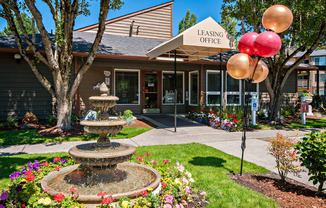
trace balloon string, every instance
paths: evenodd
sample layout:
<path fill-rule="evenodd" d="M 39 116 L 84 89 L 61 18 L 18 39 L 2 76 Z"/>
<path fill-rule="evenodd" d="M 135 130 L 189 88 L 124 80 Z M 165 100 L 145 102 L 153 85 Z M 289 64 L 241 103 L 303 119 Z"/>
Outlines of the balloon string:
<path fill-rule="evenodd" d="M 258 56 L 257 62 L 254 69 L 253 73 L 250 79 L 249 80 L 251 83 L 253 80 L 253 78 L 256 70 L 259 62 L 261 58 L 262 57 Z"/>

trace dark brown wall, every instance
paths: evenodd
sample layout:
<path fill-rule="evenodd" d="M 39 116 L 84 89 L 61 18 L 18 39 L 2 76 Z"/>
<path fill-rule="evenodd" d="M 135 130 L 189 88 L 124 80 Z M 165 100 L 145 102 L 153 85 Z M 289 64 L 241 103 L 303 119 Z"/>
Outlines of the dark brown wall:
<path fill-rule="evenodd" d="M 0 64 L 1 62 L 0 71 L 0 120 L 7 120 L 8 115 L 18 116 L 19 119 L 22 119 L 26 112 L 32 112 L 40 119 L 44 119 L 51 114 L 52 110 L 52 99 L 50 94 L 38 81 L 28 65 L 22 58 L 19 64 L 15 63 L 14 54 L 6 53 L 0 53 Z M 48 70 L 46 66 L 39 64 L 42 73 L 47 77 L 51 76 L 50 70 Z"/>

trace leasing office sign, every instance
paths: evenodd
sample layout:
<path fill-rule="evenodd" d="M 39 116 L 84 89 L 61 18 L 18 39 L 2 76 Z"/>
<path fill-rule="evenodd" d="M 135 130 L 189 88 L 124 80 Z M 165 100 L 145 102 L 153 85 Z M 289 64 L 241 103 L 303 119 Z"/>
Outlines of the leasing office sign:
<path fill-rule="evenodd" d="M 201 30 L 199 29 L 198 28 L 197 33 L 200 38 L 201 39 L 199 39 L 201 43 L 208 43 L 217 44 L 221 44 L 222 39 L 224 35 L 223 32 L 215 31 Z"/>

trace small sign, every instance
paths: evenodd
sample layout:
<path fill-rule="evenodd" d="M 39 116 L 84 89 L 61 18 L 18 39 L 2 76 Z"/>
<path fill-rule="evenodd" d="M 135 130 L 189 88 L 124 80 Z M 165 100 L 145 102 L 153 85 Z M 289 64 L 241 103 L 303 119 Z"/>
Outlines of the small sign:
<path fill-rule="evenodd" d="M 258 111 L 258 100 L 259 99 L 255 98 L 250 99 L 252 100 L 251 106 L 251 110 L 254 111 Z"/>
<path fill-rule="evenodd" d="M 106 85 L 110 85 L 110 78 L 109 77 L 105 77 L 105 83 Z"/>
<path fill-rule="evenodd" d="M 110 76 L 111 72 L 110 74 L 110 71 L 104 71 L 104 75 L 106 76 Z"/>
<path fill-rule="evenodd" d="M 154 87 L 154 83 L 148 83 L 148 87 Z"/>

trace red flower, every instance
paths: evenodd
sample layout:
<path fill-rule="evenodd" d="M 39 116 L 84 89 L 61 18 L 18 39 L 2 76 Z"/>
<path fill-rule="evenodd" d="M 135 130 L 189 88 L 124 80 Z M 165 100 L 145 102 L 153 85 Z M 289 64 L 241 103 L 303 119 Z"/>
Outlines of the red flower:
<path fill-rule="evenodd" d="M 113 195 L 115 194 L 112 192 L 110 192 L 111 197 Z"/>
<path fill-rule="evenodd" d="M 101 192 L 96 195 L 98 196 L 104 196 L 108 194 L 105 192 Z"/>
<path fill-rule="evenodd" d="M 69 192 L 73 194 L 76 192 L 75 188 L 71 188 Z"/>
<path fill-rule="evenodd" d="M 68 157 L 71 158 L 72 158 L 72 155 L 69 154 Z"/>
<path fill-rule="evenodd" d="M 233 114 L 233 117 L 236 117 L 236 114 Z"/>
<path fill-rule="evenodd" d="M 57 157 L 55 157 L 54 160 L 58 162 L 62 161 L 61 160 L 61 158 Z"/>
<path fill-rule="evenodd" d="M 134 154 L 137 154 L 137 151 L 135 151 Z"/>
<path fill-rule="evenodd" d="M 35 178 L 35 176 L 31 174 L 32 175 L 27 175 L 26 178 L 27 181 L 33 181 Z"/>
<path fill-rule="evenodd" d="M 24 202 L 22 205 L 22 207 L 25 207 L 26 206 Z"/>
<path fill-rule="evenodd" d="M 236 118 L 232 121 L 236 123 L 238 122 L 238 119 Z"/>
<path fill-rule="evenodd" d="M 46 192 L 51 191 L 49 190 L 51 189 L 47 188 L 43 190 L 45 191 L 43 192 Z"/>
<path fill-rule="evenodd" d="M 146 154 L 145 152 L 145 156 L 151 156 L 151 154 L 147 152 Z"/>
<path fill-rule="evenodd" d="M 139 163 L 142 163 L 142 158 L 138 157 L 135 159 L 139 161 Z"/>
<path fill-rule="evenodd" d="M 74 200 L 75 199 L 78 199 L 79 198 L 79 194 L 75 194 L 77 195 L 73 195 Z"/>
<path fill-rule="evenodd" d="M 57 193 L 54 198 L 55 201 L 60 202 L 65 199 L 65 196 L 61 193 Z"/>
<path fill-rule="evenodd" d="M 167 184 L 166 184 L 162 182 L 161 183 L 163 189 L 167 187 Z"/>
<path fill-rule="evenodd" d="M 143 195 L 141 196 L 147 197 L 148 195 L 147 191 L 145 190 L 143 191 L 141 191 L 140 195 Z"/>
<path fill-rule="evenodd" d="M 101 203 L 102 204 L 108 204 L 114 202 L 113 198 L 112 200 L 111 197 L 106 197 L 108 198 L 104 198 Z"/>
<path fill-rule="evenodd" d="M 44 161 L 42 165 L 46 167 L 50 166 L 49 165 L 49 163 L 50 162 L 46 161 L 45 162 Z"/>
<path fill-rule="evenodd" d="M 169 160 L 165 159 L 164 158 L 163 163 L 167 163 L 165 164 L 169 163 Z"/>
<path fill-rule="evenodd" d="M 55 168 L 58 172 L 60 170 L 60 166 L 56 166 Z"/>
<path fill-rule="evenodd" d="M 26 175 L 32 175 L 33 173 L 33 171 L 28 171 L 27 170 Z"/>

